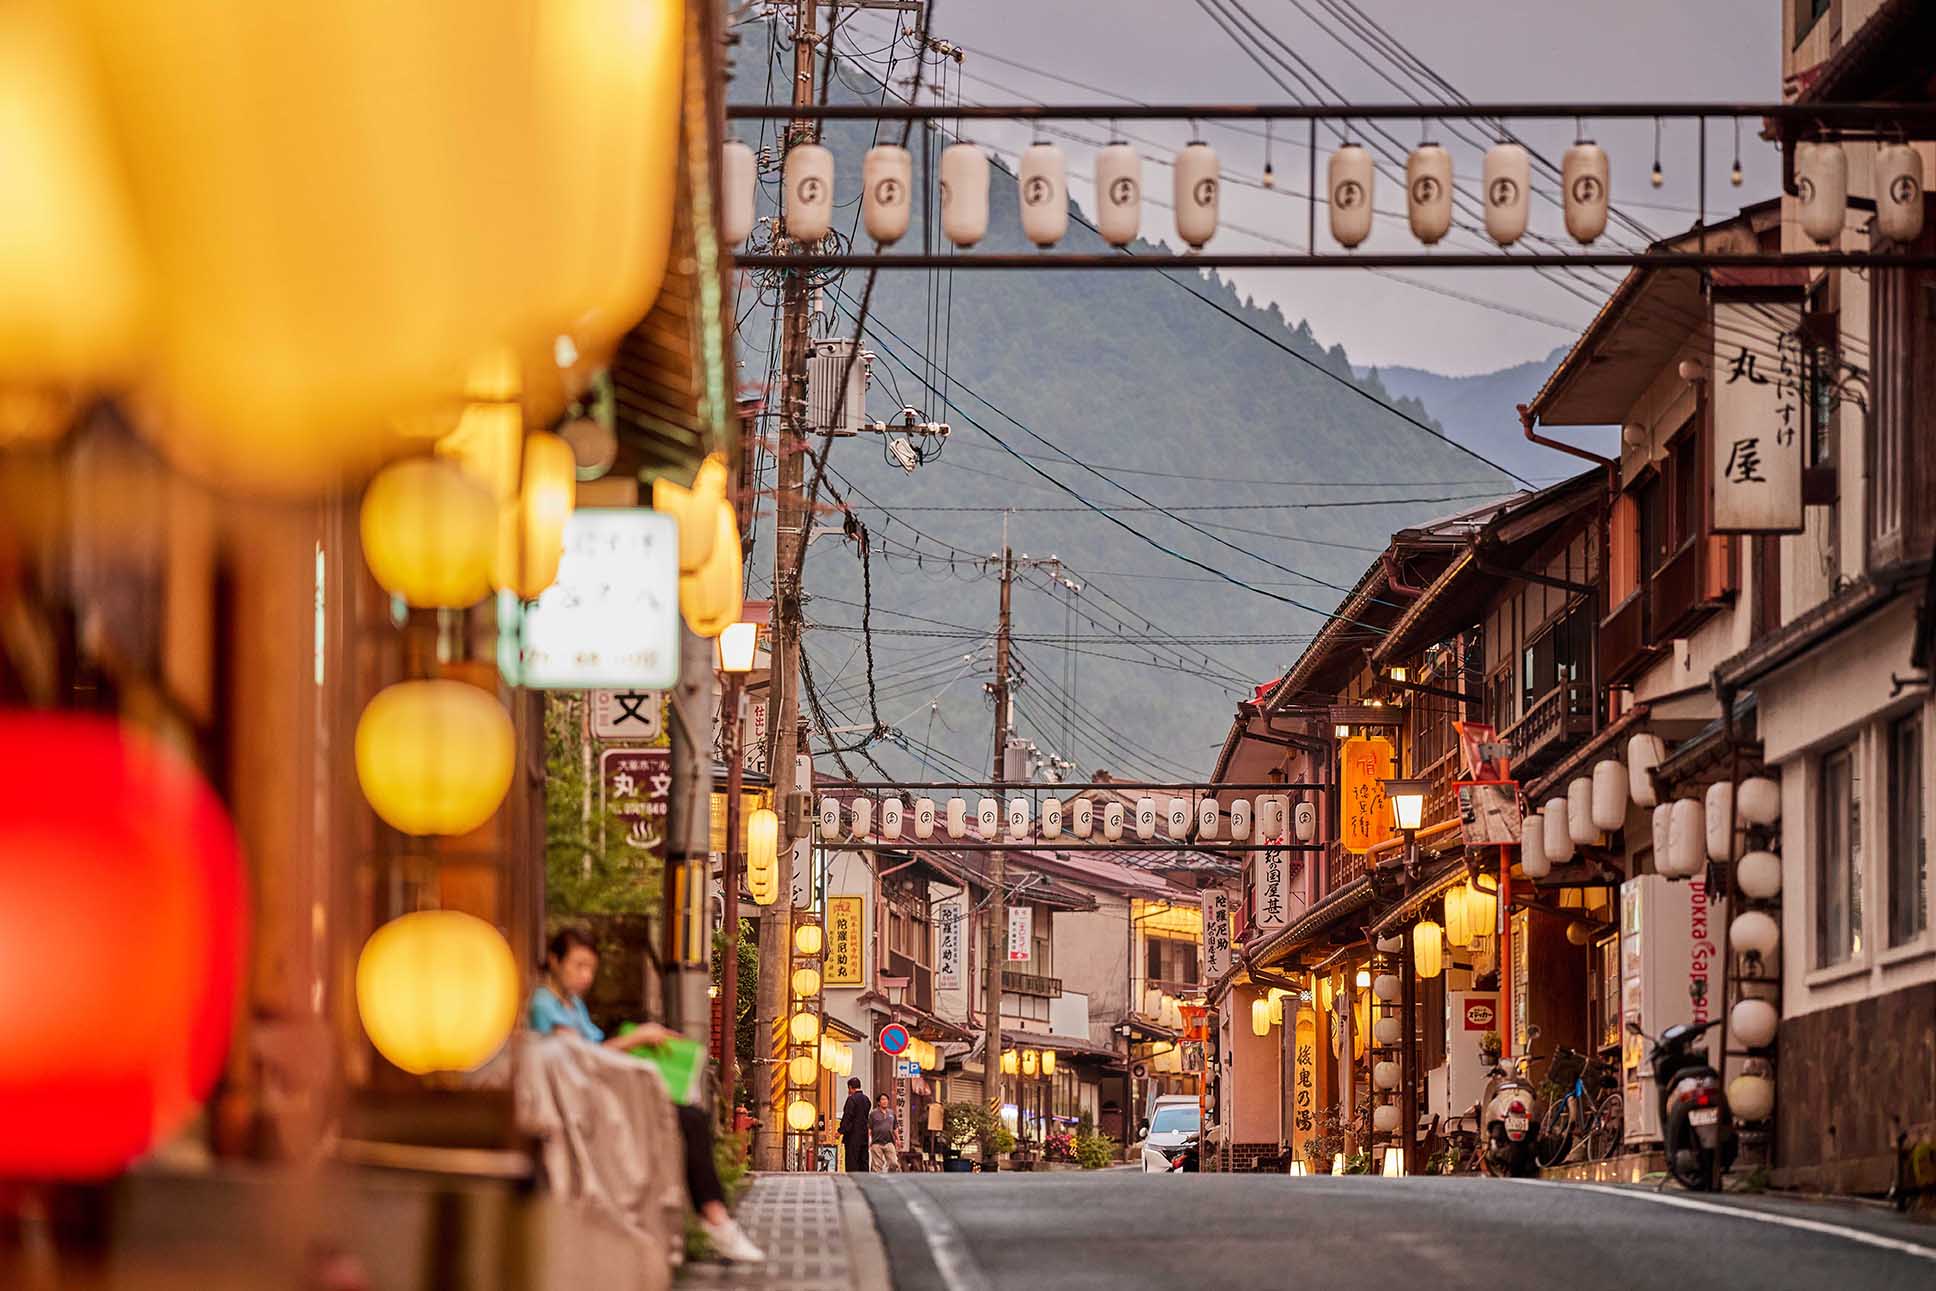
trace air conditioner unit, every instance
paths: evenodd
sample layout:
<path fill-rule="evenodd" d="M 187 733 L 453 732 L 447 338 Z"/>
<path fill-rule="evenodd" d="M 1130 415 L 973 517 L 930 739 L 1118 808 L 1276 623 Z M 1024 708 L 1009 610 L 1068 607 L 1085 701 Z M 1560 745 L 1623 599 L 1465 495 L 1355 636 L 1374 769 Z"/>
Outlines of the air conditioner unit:
<path fill-rule="evenodd" d="M 866 424 L 866 392 L 870 383 L 874 353 L 863 349 L 849 371 L 849 359 L 857 343 L 849 339 L 826 339 L 812 342 L 808 362 L 808 428 L 815 432 L 855 430 Z M 847 379 L 845 402 L 839 397 L 843 373 Z M 840 418 L 836 424 L 836 407 Z"/>

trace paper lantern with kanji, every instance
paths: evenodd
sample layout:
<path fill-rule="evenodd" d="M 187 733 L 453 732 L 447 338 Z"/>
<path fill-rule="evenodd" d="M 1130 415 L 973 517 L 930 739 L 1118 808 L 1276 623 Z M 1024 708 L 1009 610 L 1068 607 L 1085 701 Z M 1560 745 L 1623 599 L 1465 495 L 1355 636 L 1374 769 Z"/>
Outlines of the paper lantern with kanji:
<path fill-rule="evenodd" d="M 245 940 L 245 886 L 236 841 L 221 804 L 188 761 L 142 734 L 101 718 L 50 714 L 7 714 L 0 719 L 0 920 L 0 1005 L 8 1033 L 0 1048 L 0 1177 L 100 1178 L 112 1175 L 189 1121 L 215 1081 L 227 1051 Z"/>
<path fill-rule="evenodd" d="M 407 1072 L 469 1071 L 481 1065 L 501 1048 L 518 1016 L 520 987 L 518 967 L 511 948 L 497 928 L 474 916 L 449 909 L 412 912 L 382 925 L 365 944 L 356 965 L 355 988 L 359 1017 L 374 1047 L 393 1064 Z"/>

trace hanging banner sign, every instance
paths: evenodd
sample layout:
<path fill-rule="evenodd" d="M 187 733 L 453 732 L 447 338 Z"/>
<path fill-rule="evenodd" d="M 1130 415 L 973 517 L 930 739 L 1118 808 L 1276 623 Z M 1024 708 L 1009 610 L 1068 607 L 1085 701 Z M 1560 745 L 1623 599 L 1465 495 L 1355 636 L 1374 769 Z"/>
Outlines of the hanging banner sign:
<path fill-rule="evenodd" d="M 603 809 L 625 826 L 624 846 L 631 853 L 663 857 L 669 812 L 671 784 L 671 751 L 666 748 L 609 748 L 600 753 Z"/>
<path fill-rule="evenodd" d="M 575 689 L 606 687 L 630 690 L 669 690 L 678 684 L 680 660 L 677 523 L 670 515 L 647 508 L 602 508 L 573 511 L 564 527 L 564 550 L 555 582 L 524 612 L 521 648 L 516 656 L 521 683 L 532 688 Z"/>
<path fill-rule="evenodd" d="M 1722 533 L 1800 533 L 1803 529 L 1803 455 L 1808 403 L 1804 397 L 1799 305 L 1764 301 L 1731 301 L 1718 296 L 1713 306 L 1715 345 L 1711 374 L 1712 428 L 1710 475 L 1713 494 L 1713 530 Z"/>
<path fill-rule="evenodd" d="M 865 897 L 859 896 L 835 896 L 828 899 L 826 950 L 823 984 L 830 986 L 860 986 L 863 982 L 863 950 Z"/>
<path fill-rule="evenodd" d="M 949 991 L 959 989 L 963 981 L 963 927 L 965 920 L 965 894 L 957 893 L 938 902 L 935 907 L 937 958 L 935 968 L 935 986 L 937 990 Z"/>
<path fill-rule="evenodd" d="M 1224 888 L 1206 890 L 1202 900 L 1203 940 L 1206 982 L 1215 983 L 1229 970 L 1231 963 L 1232 935 L 1230 894 Z"/>
<path fill-rule="evenodd" d="M 1357 737 L 1345 740 L 1341 749 L 1342 846 L 1347 852 L 1363 853 L 1392 836 L 1394 829 L 1392 812 L 1383 782 L 1394 775 L 1394 748 L 1391 741 L 1383 737 Z"/>
<path fill-rule="evenodd" d="M 1316 1024 L 1314 1011 L 1308 1008 L 1297 1010 L 1294 1029 L 1290 1042 L 1293 1046 L 1291 1069 L 1293 1083 L 1291 1101 L 1290 1151 L 1293 1160 L 1305 1159 L 1307 1145 L 1315 1135 L 1316 1101 Z"/>
<path fill-rule="evenodd" d="M 1021 905 L 1008 908 L 1008 941 L 1007 958 L 1009 962 L 1027 962 L 1031 957 L 1033 910 L 1031 906 Z"/>
<path fill-rule="evenodd" d="M 1289 925 L 1287 881 L 1288 873 L 1287 852 L 1277 849 L 1269 849 L 1257 853 L 1253 864 L 1252 879 L 1253 884 L 1252 905 L 1255 926 L 1259 931 L 1267 933 Z"/>

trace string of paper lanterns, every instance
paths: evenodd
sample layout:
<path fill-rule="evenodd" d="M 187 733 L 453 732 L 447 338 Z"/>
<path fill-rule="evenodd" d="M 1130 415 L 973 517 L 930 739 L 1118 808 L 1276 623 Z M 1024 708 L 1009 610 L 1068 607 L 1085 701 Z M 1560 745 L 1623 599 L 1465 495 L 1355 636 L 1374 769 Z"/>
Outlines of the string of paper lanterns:
<path fill-rule="evenodd" d="M 1292 804 L 1285 795 L 1265 795 L 1256 800 L 1235 799 L 1222 809 L 1215 798 L 1204 797 L 1192 807 L 1188 795 L 1172 794 L 1160 810 L 1154 796 L 1144 794 L 1128 805 L 1117 799 L 1101 804 L 1100 821 L 1092 798 L 1043 798 L 1038 811 L 1027 796 L 978 798 L 971 809 L 969 799 L 955 795 L 940 803 L 923 796 L 912 803 L 913 839 L 927 841 L 939 832 L 949 839 L 1059 840 L 1065 833 L 1087 840 L 1099 831 L 1106 841 L 1119 841 L 1129 832 L 1141 841 L 1155 840 L 1160 825 L 1170 839 L 1182 841 L 1195 826 L 1197 840 L 1214 840 L 1223 829 L 1232 841 L 1250 840 L 1254 825 L 1258 841 L 1313 843 L 1319 834 L 1317 805 L 1304 799 Z M 877 837 L 883 841 L 900 841 L 906 832 L 909 807 L 899 796 L 857 796 L 845 801 L 830 795 L 819 800 L 817 831 L 823 841 Z M 749 856 L 752 823 L 749 817 Z"/>

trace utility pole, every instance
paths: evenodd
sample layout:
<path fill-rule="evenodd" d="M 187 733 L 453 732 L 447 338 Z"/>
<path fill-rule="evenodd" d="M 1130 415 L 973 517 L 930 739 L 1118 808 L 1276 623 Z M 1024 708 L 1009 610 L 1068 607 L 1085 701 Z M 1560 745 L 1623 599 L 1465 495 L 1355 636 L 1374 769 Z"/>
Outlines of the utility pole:
<path fill-rule="evenodd" d="M 782 324 L 783 346 L 776 508 L 769 768 L 779 821 L 777 899 L 761 914 L 758 940 L 760 969 L 756 1005 L 755 1043 L 769 1046 L 766 1068 L 750 1077 L 752 1088 L 763 1091 L 754 1164 L 763 1171 L 785 1169 L 784 1086 L 769 1079 L 784 1066 L 785 1041 L 774 1039 L 786 1007 L 792 930 L 793 850 L 797 834 L 810 828 L 805 814 L 788 809 L 797 788 L 795 769 L 800 746 L 799 711 L 800 588 L 795 578 L 810 522 L 805 512 L 804 481 L 808 409 L 809 297 L 803 273 L 790 273 L 784 286 Z M 797 0 L 792 105 L 803 109 L 815 103 L 816 0 Z M 815 141 L 816 123 L 796 115 L 788 127 L 787 148 Z"/>
<path fill-rule="evenodd" d="M 995 1116 L 1000 1117 L 1005 1081 L 1001 1068 L 1002 973 L 1006 962 L 1005 854 L 1000 848 L 990 852 L 990 897 L 988 921 L 984 1066 L 987 1095 Z M 1005 773 L 1010 702 L 1009 678 L 1011 623 L 1011 596 L 1014 567 L 1013 552 L 1005 544 L 1003 549 L 993 691 L 995 703 L 992 748 L 992 775 L 1000 812 Z M 985 1162 L 985 1168 L 994 1168 L 993 1160 Z"/>

